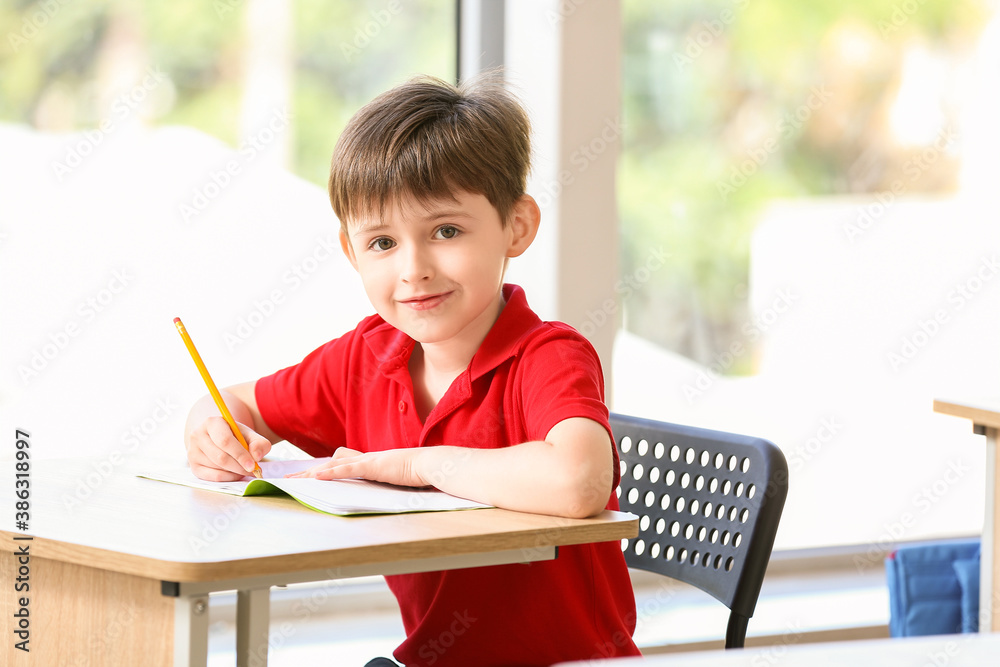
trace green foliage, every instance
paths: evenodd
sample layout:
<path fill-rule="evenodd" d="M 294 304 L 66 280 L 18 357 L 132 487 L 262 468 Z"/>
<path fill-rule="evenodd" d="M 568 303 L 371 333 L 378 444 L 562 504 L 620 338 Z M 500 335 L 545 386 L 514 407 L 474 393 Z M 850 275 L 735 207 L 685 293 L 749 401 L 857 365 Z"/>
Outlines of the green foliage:
<path fill-rule="evenodd" d="M 102 68 L 107 66 L 107 51 L 122 34 L 133 43 L 145 65 L 166 73 L 171 89 L 167 107 L 158 111 L 155 123 L 189 125 L 238 147 L 245 75 L 248 3 L 243 0 L 83 0 L 53 3 L 0 1 L 0 35 L 6 36 L 0 55 L 0 122 L 17 122 L 59 132 L 97 127 L 103 118 L 97 92 L 106 85 Z M 291 171 L 324 186 L 334 142 L 351 114 L 372 96 L 418 72 L 453 79 L 455 58 L 454 3 L 449 0 L 414 0 L 400 3 L 383 0 L 287 0 L 292 15 L 290 97 L 291 114 L 294 122 Z M 56 120 L 45 110 L 57 108 Z"/>
<path fill-rule="evenodd" d="M 746 292 L 751 234 L 762 211 L 774 198 L 821 196 L 857 191 L 846 176 L 865 148 L 898 77 L 903 49 L 917 41 L 945 49 L 974 41 L 983 26 L 986 10 L 979 1 L 932 2 L 928 0 L 843 0 L 839 2 L 804 3 L 793 0 L 624 0 L 624 147 L 619 179 L 622 232 L 622 271 L 627 274 L 643 264 L 646 247 L 662 247 L 672 252 L 670 270 L 660 271 L 643 291 L 632 294 L 625 305 L 627 328 L 706 364 L 733 341 L 747 315 Z M 839 51 L 859 44 L 867 50 L 863 66 L 848 70 Z"/>
<path fill-rule="evenodd" d="M 877 127 L 897 80 L 903 49 L 918 42 L 945 52 L 963 49 L 975 40 L 989 12 L 984 0 L 844 0 L 813 3 L 784 0 L 623 0 L 623 87 L 624 147 L 619 180 L 622 226 L 622 271 L 627 274 L 642 266 L 651 247 L 671 252 L 670 264 L 625 303 L 627 327 L 670 348 L 705 362 L 732 342 L 745 318 L 750 236 L 762 210 L 773 198 L 819 196 L 860 191 L 848 176 Z M 133 57 L 168 74 L 170 90 L 149 122 L 190 125 L 238 147 L 246 73 L 248 3 L 244 0 L 79 0 L 70 2 L 0 0 L 0 122 L 22 123 L 58 132 L 96 127 L 102 119 L 101 96 L 110 84 L 106 71 L 122 64 L 112 50 L 123 36 L 132 41 Z M 350 114 L 376 94 L 418 72 L 453 78 L 455 57 L 454 4 L 451 0 L 286 0 L 291 13 L 290 60 L 292 134 L 291 171 L 325 186 L 330 153 Z M 835 76 L 839 77 L 834 101 L 814 109 L 803 106 Z M 853 43 L 862 45 L 862 65 L 846 63 L 842 50 Z M 946 172 L 928 180 L 945 188 L 950 178 Z M 862 185 L 872 191 L 881 187 L 877 175 Z"/>

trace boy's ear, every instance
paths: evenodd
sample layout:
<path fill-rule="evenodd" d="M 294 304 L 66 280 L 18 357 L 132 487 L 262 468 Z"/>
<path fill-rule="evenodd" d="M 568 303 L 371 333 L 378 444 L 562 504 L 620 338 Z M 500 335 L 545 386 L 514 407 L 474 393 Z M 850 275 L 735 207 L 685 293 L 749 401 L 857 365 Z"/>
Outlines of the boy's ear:
<path fill-rule="evenodd" d="M 512 234 L 506 257 L 516 257 L 524 253 L 534 240 L 540 224 L 540 210 L 534 198 L 529 195 L 524 194 L 515 202 L 510 223 Z"/>
<path fill-rule="evenodd" d="M 341 227 L 339 236 L 342 250 L 354 269 L 357 271 L 358 267 L 357 260 L 347 234 L 343 227 Z"/>

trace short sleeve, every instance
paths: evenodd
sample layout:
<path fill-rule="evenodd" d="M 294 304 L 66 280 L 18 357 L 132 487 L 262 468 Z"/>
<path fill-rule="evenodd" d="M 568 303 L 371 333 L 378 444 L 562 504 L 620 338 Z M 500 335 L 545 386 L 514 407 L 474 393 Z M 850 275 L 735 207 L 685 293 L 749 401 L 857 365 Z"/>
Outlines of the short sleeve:
<path fill-rule="evenodd" d="M 617 487 L 619 480 L 619 469 L 617 452 L 614 446 L 614 437 L 609 424 L 609 412 L 604 400 L 604 377 L 599 357 L 589 341 L 569 326 L 550 322 L 544 334 L 537 336 L 522 350 L 519 362 L 519 382 L 521 410 L 529 439 L 542 440 L 553 426 L 566 419 L 577 417 L 590 419 L 602 425 L 608 433 L 614 461 L 613 488 Z"/>
<path fill-rule="evenodd" d="M 257 380 L 255 391 L 255 398 L 261 415 L 268 427 L 294 445 L 315 457 L 330 456 L 345 440 L 344 399 L 342 381 L 353 332 L 319 347 L 299 363 Z"/>

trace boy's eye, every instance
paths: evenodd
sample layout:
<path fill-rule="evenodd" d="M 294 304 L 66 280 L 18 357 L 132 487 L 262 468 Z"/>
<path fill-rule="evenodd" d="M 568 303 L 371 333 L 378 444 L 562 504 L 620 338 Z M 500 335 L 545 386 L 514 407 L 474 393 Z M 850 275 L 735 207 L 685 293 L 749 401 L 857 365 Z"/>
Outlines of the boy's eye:
<path fill-rule="evenodd" d="M 443 226 L 437 230 L 437 234 L 441 237 L 445 239 L 450 239 L 455 237 L 459 234 L 459 230 L 455 227 L 451 226 Z"/>
<path fill-rule="evenodd" d="M 385 237 L 380 237 L 373 240 L 369 245 L 370 249 L 378 251 L 386 251 L 392 248 L 396 244 L 392 239 Z"/>

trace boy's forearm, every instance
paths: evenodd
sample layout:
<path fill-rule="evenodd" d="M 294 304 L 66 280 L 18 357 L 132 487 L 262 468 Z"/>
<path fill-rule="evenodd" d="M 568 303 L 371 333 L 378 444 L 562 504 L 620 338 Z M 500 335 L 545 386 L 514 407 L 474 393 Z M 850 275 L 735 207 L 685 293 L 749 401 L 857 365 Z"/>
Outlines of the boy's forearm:
<path fill-rule="evenodd" d="M 610 450 L 605 465 L 598 459 L 568 455 L 546 441 L 535 441 L 499 449 L 480 449 L 444 446 L 423 448 L 414 451 L 419 475 L 431 485 L 450 494 L 513 510 L 581 518 L 599 513 L 606 505 L 610 497 L 613 471 Z"/>

